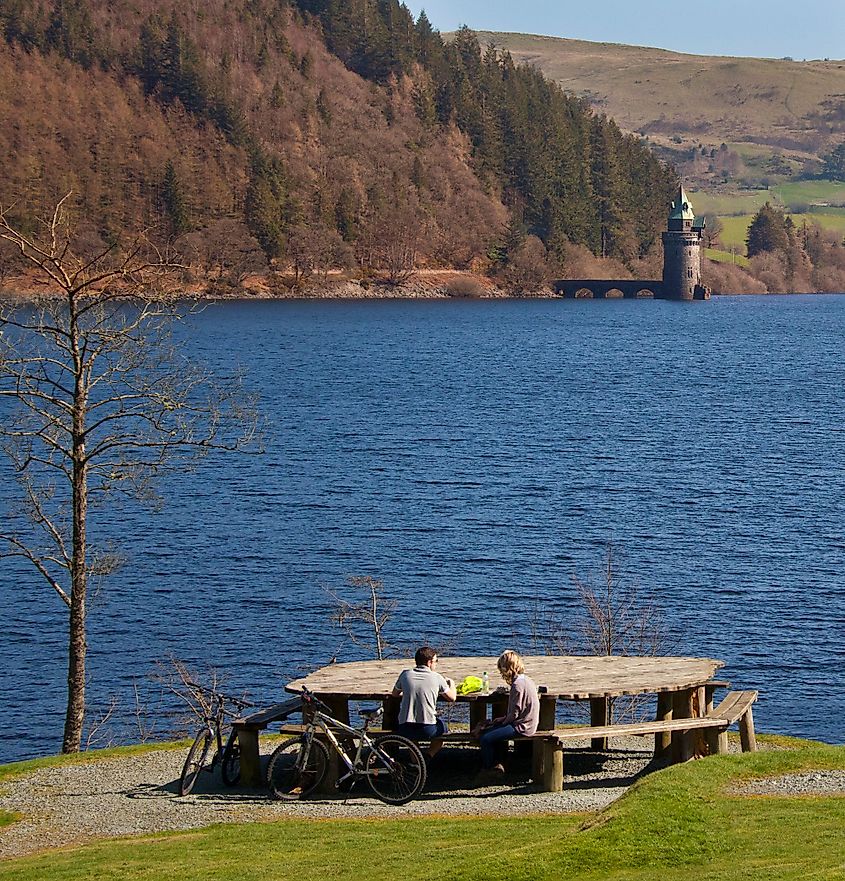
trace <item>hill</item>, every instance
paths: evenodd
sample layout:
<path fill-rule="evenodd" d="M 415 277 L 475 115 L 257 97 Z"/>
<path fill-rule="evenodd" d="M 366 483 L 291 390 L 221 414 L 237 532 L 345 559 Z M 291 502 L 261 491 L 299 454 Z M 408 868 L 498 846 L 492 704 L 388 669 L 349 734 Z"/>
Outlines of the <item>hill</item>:
<path fill-rule="evenodd" d="M 0 202 L 16 225 L 33 230 L 61 196 L 73 190 L 83 250 L 103 247 L 127 230 L 153 227 L 161 239 L 176 243 L 183 260 L 215 278 L 236 281 L 264 263 L 287 267 L 295 280 L 343 266 L 398 282 L 416 266 L 481 268 L 520 274 L 522 266 L 558 265 L 573 246 L 629 262 L 654 251 L 675 177 L 643 144 L 530 68 L 516 66 L 506 53 L 484 53 L 471 31 L 447 45 L 422 14 L 416 22 L 398 0 L 364 0 L 356 11 L 328 0 L 209 0 L 200 6 L 164 0 L 0 0 Z"/>
<path fill-rule="evenodd" d="M 644 136 L 676 164 L 691 184 L 709 184 L 739 181 L 752 184 L 801 172 L 818 172 L 820 158 L 842 142 L 845 131 L 845 62 L 825 60 L 799 61 L 690 55 L 659 49 L 509 33 L 479 32 L 479 40 L 508 50 L 517 62 L 532 64 L 565 89 L 588 100 L 593 107 L 611 116 L 624 130 Z"/>

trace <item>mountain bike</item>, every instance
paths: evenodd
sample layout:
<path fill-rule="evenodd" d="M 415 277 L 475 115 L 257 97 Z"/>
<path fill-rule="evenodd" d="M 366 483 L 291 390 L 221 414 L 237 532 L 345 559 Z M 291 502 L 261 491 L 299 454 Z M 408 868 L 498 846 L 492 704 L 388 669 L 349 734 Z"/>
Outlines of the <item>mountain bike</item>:
<path fill-rule="evenodd" d="M 304 715 L 307 719 L 304 734 L 281 743 L 271 755 L 267 770 L 268 786 L 273 797 L 282 800 L 296 800 L 304 798 L 318 788 L 326 776 L 329 763 L 329 748 L 316 736 L 321 733 L 346 767 L 346 773 L 339 777 L 335 785 L 338 789 L 365 779 L 376 797 L 388 804 L 401 805 L 416 797 L 422 790 L 426 781 L 426 767 L 424 759 L 417 745 L 405 737 L 390 733 L 373 736 L 369 734 L 369 726 L 384 713 L 382 708 L 361 710 L 360 714 L 364 720 L 363 728 L 355 728 L 332 717 L 330 709 L 304 687 L 302 693 Z"/>
<path fill-rule="evenodd" d="M 227 709 L 227 704 L 234 706 L 238 713 L 252 704 L 239 698 L 225 695 L 215 690 L 210 690 L 193 683 L 187 683 L 197 696 L 203 713 L 203 725 L 197 732 L 182 769 L 178 793 L 183 796 L 191 792 L 202 769 L 213 773 L 217 763 L 221 764 L 223 782 L 228 786 L 235 786 L 240 778 L 240 748 L 235 730 L 230 731 L 224 747 L 222 739 L 225 717 L 236 715 Z M 217 745 L 210 763 L 205 764 L 213 743 Z"/>

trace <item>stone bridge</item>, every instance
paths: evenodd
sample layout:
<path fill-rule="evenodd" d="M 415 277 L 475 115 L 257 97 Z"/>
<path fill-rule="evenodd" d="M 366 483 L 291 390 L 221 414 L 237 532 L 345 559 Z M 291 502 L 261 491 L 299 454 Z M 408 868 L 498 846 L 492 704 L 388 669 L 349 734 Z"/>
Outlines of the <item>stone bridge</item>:
<path fill-rule="evenodd" d="M 554 291 L 560 296 L 568 298 L 661 298 L 663 291 L 663 283 L 659 280 L 608 280 L 582 279 L 580 280 L 560 280 L 553 282 Z"/>

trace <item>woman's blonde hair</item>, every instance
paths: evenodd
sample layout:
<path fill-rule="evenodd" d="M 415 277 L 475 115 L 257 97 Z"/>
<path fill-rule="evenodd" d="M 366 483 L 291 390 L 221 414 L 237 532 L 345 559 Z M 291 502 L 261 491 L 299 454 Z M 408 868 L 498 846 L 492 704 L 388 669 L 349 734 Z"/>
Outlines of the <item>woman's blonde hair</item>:
<path fill-rule="evenodd" d="M 516 677 L 525 672 L 525 667 L 522 658 L 517 652 L 510 650 L 506 650 L 499 658 L 497 662 L 498 669 L 503 678 L 509 685 L 512 684 Z"/>

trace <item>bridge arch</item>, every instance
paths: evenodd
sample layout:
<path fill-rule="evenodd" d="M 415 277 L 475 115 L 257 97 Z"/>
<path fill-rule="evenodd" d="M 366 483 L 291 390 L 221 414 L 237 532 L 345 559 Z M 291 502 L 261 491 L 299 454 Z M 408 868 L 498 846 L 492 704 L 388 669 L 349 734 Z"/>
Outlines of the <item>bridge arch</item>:
<path fill-rule="evenodd" d="M 556 281 L 553 286 L 557 294 L 567 298 L 592 298 L 597 299 L 608 298 L 612 299 L 623 298 L 656 298 L 662 295 L 662 282 L 654 280 L 636 280 L 568 279 Z"/>

